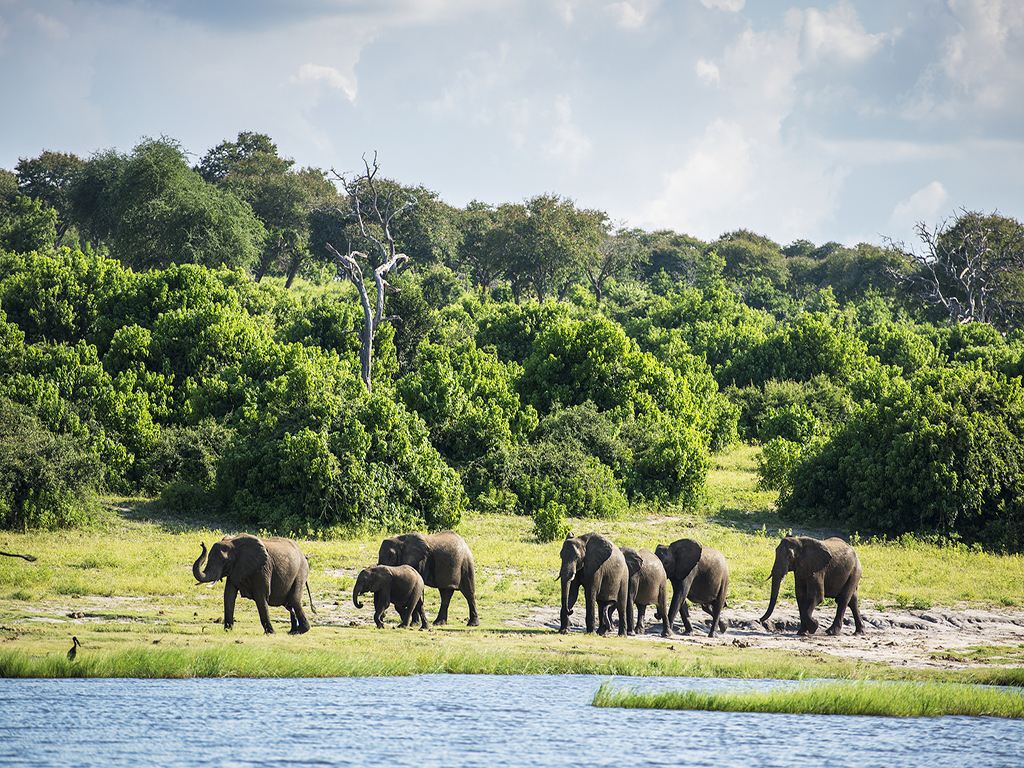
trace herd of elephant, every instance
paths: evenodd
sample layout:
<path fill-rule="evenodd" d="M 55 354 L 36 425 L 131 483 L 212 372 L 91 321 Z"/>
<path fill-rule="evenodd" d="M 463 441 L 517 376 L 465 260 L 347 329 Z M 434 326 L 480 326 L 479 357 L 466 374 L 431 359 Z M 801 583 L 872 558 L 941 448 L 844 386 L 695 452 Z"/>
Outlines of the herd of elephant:
<path fill-rule="evenodd" d="M 580 587 L 584 590 L 586 631 L 604 634 L 612 630 L 612 612 L 617 613 L 620 636 L 643 632 L 646 607 L 653 604 L 665 638 L 673 634 L 676 615 L 681 615 L 685 635 L 693 632 L 687 603 L 698 605 L 709 615 L 709 637 L 727 628 L 721 612 L 728 605 L 729 565 L 720 551 L 686 538 L 649 550 L 620 548 L 601 534 L 567 535 L 561 549 L 561 597 L 560 632 L 567 632 Z M 404 628 L 418 622 L 422 629 L 428 626 L 424 608 L 424 588 L 439 589 L 440 607 L 434 625 L 445 625 L 454 591 L 460 591 L 468 603 L 470 627 L 478 625 L 473 555 L 463 538 L 454 532 L 428 534 L 410 533 L 388 538 L 381 543 L 377 564 L 363 569 L 357 576 L 353 591 L 354 606 L 362 609 L 361 596 L 371 591 L 374 596 L 374 622 L 380 628 L 387 608 L 394 605 Z M 236 596 L 255 600 L 264 632 L 273 633 L 268 607 L 283 606 L 289 610 L 292 635 L 307 632 L 310 626 L 303 607 L 303 591 L 313 600 L 307 582 L 310 564 L 294 541 L 277 537 L 263 539 L 244 534 L 224 537 L 207 552 L 205 544 L 193 567 L 194 577 L 203 584 L 224 579 L 224 628 L 233 627 Z M 784 536 L 776 548 L 769 605 L 760 622 L 766 626 L 775 608 L 783 578 L 792 570 L 800 619 L 799 634 L 813 634 L 819 626 L 812 614 L 825 598 L 836 599 L 836 617 L 826 633 L 836 636 L 841 630 L 847 606 L 851 610 L 857 635 L 864 632 L 856 598 L 862 569 L 855 550 L 842 539 Z M 667 584 L 674 588 L 670 605 L 667 599 Z"/>

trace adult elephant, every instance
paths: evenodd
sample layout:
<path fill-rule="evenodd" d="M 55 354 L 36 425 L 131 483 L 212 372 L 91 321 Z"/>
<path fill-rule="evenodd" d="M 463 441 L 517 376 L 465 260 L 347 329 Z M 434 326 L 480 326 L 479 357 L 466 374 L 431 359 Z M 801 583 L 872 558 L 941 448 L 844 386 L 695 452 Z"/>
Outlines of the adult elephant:
<path fill-rule="evenodd" d="M 863 623 L 858 609 L 857 592 L 862 573 L 859 559 L 854 549 L 842 539 L 834 537 L 823 540 L 802 536 L 787 536 L 782 539 L 776 549 L 774 564 L 771 572 L 772 586 L 769 606 L 760 621 L 765 627 L 775 608 L 782 580 L 790 571 L 794 571 L 795 589 L 800 616 L 800 635 L 815 633 L 819 625 L 813 617 L 814 610 L 826 597 L 835 598 L 837 608 L 834 620 L 826 634 L 836 635 L 840 633 L 846 608 L 850 607 L 855 623 L 855 634 L 864 634 Z"/>
<path fill-rule="evenodd" d="M 427 587 L 436 588 L 440 591 L 440 607 L 434 625 L 443 625 L 447 623 L 449 605 L 455 590 L 460 591 L 466 599 L 469 609 L 468 626 L 479 626 L 475 593 L 475 568 L 472 553 L 463 538 L 454 532 L 447 532 L 425 535 L 417 533 L 408 533 L 384 539 L 379 548 L 378 564 L 391 566 L 410 565 L 418 571 Z"/>
<path fill-rule="evenodd" d="M 643 633 L 646 607 L 653 604 L 657 608 L 656 616 L 662 620 L 662 638 L 671 636 L 667 607 L 667 575 L 661 560 L 653 553 L 647 550 L 638 550 L 625 547 L 621 548 L 629 574 L 628 602 L 631 627 L 627 627 L 638 634 Z M 636 619 L 632 620 L 634 606 L 636 610 Z"/>
<path fill-rule="evenodd" d="M 673 595 L 668 614 L 668 627 L 673 629 L 676 615 L 681 611 L 685 635 L 692 633 L 687 601 L 699 604 L 710 617 L 709 637 L 714 637 L 716 629 L 725 632 L 726 626 L 721 617 L 721 611 L 726 605 L 729 580 L 729 570 L 725 557 L 716 549 L 702 545 L 695 540 L 684 538 L 667 545 L 659 545 L 655 550 L 673 587 Z"/>
<path fill-rule="evenodd" d="M 208 557 L 205 543 L 201 543 L 201 553 L 193 565 L 193 575 L 199 583 L 210 583 L 225 579 L 224 598 L 224 628 L 229 631 L 234 625 L 234 608 L 237 595 L 255 601 L 264 631 L 269 634 L 274 632 L 269 615 L 269 606 L 287 606 L 291 620 L 290 634 L 300 634 L 309 631 L 309 624 L 302 606 L 304 587 L 309 597 L 312 610 L 313 604 L 307 581 L 309 567 L 307 559 L 296 544 L 289 539 L 277 537 L 262 539 L 246 534 L 226 536 L 211 547 Z"/>
<path fill-rule="evenodd" d="M 581 586 L 584 590 L 586 607 L 586 632 L 593 633 L 597 622 L 597 633 L 604 635 L 610 628 L 610 614 L 613 607 L 619 612 L 619 635 L 626 635 L 630 623 L 628 604 L 629 574 L 625 559 L 620 549 L 608 539 L 596 533 L 590 533 L 575 537 L 568 535 L 564 541 L 561 552 L 561 612 L 560 633 L 567 633 L 569 620 Z"/>

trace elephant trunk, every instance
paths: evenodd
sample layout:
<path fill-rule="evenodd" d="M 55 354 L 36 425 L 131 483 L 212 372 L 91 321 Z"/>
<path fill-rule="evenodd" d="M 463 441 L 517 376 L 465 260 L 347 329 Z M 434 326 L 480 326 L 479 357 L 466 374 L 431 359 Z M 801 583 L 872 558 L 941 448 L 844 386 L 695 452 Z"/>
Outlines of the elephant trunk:
<path fill-rule="evenodd" d="M 201 545 L 201 553 L 194 563 L 192 569 L 194 577 L 199 583 L 207 583 L 218 580 L 212 576 L 203 572 L 202 567 L 207 555 L 207 550 L 204 542 Z"/>
<path fill-rule="evenodd" d="M 775 609 L 782 581 L 788 571 L 783 565 L 781 568 L 777 562 L 771 573 L 772 584 L 769 604 L 764 615 L 759 619 L 763 625 L 770 618 Z"/>
<path fill-rule="evenodd" d="M 568 618 L 572 613 L 571 595 L 572 585 L 576 575 L 576 568 L 575 563 L 569 563 L 563 566 L 561 574 L 561 597 L 562 619 L 563 626 L 567 624 Z"/>
<path fill-rule="evenodd" d="M 353 593 L 352 597 L 355 607 L 361 609 L 363 606 L 359 599 L 360 595 L 365 591 L 363 588 L 363 578 L 361 574 L 357 579 L 353 589 Z"/>

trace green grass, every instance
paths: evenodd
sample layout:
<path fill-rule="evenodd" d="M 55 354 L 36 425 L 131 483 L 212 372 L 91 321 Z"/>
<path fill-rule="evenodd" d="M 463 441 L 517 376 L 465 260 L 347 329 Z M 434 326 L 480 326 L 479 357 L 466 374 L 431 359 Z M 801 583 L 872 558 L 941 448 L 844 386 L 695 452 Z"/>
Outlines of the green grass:
<path fill-rule="evenodd" d="M 724 644 L 720 647 L 696 646 L 683 639 L 671 644 L 556 634 L 548 630 L 517 630 L 507 622 L 525 618 L 535 606 L 558 606 L 559 542 L 540 544 L 533 537 L 531 519 L 504 515 L 468 515 L 459 528 L 475 554 L 481 629 L 465 631 L 466 603 L 457 594 L 452 603 L 450 627 L 426 633 L 351 627 L 313 616 L 314 631 L 300 638 L 262 636 L 252 601 L 238 601 L 236 630 L 228 635 L 216 624 L 223 610 L 219 585 L 196 586 L 190 568 L 201 547 L 238 528 L 229 521 L 168 515 L 142 500 L 120 500 L 102 523 L 85 530 L 0 534 L 0 549 L 35 554 L 37 563 L 0 557 L 0 675 L 44 674 L 189 675 L 212 670 L 211 674 L 403 674 L 432 671 L 491 672 L 574 672 L 755 677 L 872 677 L 1024 682 L 1020 669 L 972 670 L 968 676 L 938 671 L 895 670 L 811 653 L 767 652 Z M 686 535 L 723 551 L 731 564 L 730 605 L 767 603 L 766 583 L 779 530 L 788 528 L 774 511 L 775 495 L 756 490 L 756 449 L 744 446 L 719 457 L 710 475 L 707 506 L 697 514 L 668 509 L 638 511 L 623 519 L 571 521 L 575 532 L 598 530 L 623 545 L 650 548 Z M 874 605 L 1019 606 L 1024 592 L 1009 585 L 1024 583 L 1024 559 L 905 540 L 898 543 L 866 543 L 857 547 L 865 569 L 860 595 L 868 611 Z M 379 533 L 336 540 L 299 542 L 311 561 L 310 585 L 317 604 L 349 603 L 355 572 L 376 560 Z M 62 658 L 75 633 L 87 646 L 72 668 Z M 281 630 L 288 625 L 279 608 L 271 616 Z M 427 611 L 436 610 L 437 592 L 429 591 Z M 780 598 L 793 604 L 792 579 Z"/>
<path fill-rule="evenodd" d="M 1024 696 L 1020 692 L 982 686 L 944 683 L 891 683 L 859 682 L 855 683 L 819 683 L 766 691 L 715 692 L 684 691 L 644 693 L 602 685 L 594 697 L 593 705 L 599 707 L 802 714 L 907 717 L 968 716 L 1024 718 Z"/>

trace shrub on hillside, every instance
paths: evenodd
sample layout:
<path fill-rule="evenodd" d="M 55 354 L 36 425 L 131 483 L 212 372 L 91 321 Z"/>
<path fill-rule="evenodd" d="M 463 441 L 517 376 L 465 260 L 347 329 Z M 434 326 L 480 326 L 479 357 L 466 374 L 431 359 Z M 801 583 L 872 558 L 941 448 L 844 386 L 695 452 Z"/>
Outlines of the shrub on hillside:
<path fill-rule="evenodd" d="M 46 428 L 30 410 L 0 396 L 0 528 L 26 530 L 32 528 L 64 528 L 83 524 L 90 519 L 94 507 L 93 490 L 100 485 L 100 467 L 96 456 L 72 437 L 55 433 Z"/>
<path fill-rule="evenodd" d="M 1024 548 L 1024 390 L 1018 380 L 1008 379 L 975 366 L 927 372 L 912 382 L 895 387 L 877 401 L 863 406 L 818 450 L 797 462 L 790 475 L 791 491 L 782 498 L 782 511 L 799 519 L 821 518 L 841 521 L 848 529 L 893 535 L 907 532 L 936 533 L 1018 550 Z"/>

